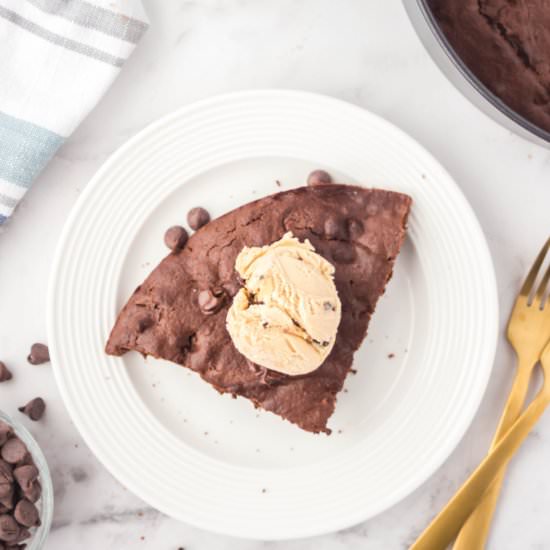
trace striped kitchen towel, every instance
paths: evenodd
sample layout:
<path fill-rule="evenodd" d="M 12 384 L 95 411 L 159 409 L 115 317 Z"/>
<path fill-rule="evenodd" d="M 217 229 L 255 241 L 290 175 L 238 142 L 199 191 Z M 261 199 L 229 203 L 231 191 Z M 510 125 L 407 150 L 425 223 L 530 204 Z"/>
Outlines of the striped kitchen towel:
<path fill-rule="evenodd" d="M 111 84 L 147 28 L 147 20 L 140 0 L 0 0 L 0 225 L 6 221 L 35 178 L 67 138 L 95 105 Z"/>

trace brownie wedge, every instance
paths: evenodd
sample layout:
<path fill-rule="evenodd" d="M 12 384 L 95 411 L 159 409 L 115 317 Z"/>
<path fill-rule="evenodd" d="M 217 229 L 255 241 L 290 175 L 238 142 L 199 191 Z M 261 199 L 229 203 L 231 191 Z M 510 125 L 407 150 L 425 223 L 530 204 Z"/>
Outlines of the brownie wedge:
<path fill-rule="evenodd" d="M 365 337 L 371 315 L 391 276 L 395 259 L 404 239 L 411 198 L 406 195 L 384 190 L 332 184 L 299 188 L 271 195 L 240 207 L 202 227 L 188 241 L 186 247 L 167 256 L 135 291 L 118 316 L 106 346 L 107 353 L 118 356 L 132 350 L 183 365 L 197 372 L 218 391 L 248 398 L 254 405 L 283 417 L 306 431 L 331 433 L 326 424 L 335 409 L 336 398 L 352 365 L 353 355 Z M 233 297 L 242 285 L 234 268 L 236 257 L 245 246 L 262 246 L 278 240 L 289 230 L 301 240 L 308 239 L 318 253 L 335 266 L 335 282 L 342 305 L 342 315 L 334 347 L 325 362 L 315 371 L 303 376 L 289 376 L 255 365 L 237 351 L 226 328 L 226 316 Z"/>

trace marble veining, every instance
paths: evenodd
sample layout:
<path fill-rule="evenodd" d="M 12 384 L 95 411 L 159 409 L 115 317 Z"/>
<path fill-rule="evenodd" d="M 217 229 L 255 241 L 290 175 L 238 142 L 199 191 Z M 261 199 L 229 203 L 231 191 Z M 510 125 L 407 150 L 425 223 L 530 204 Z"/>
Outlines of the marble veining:
<path fill-rule="evenodd" d="M 0 236 L 0 357 L 14 370 L 15 380 L 0 386 L 0 407 L 11 414 L 30 398 L 41 394 L 49 404 L 46 416 L 39 424 L 23 418 L 44 449 L 52 469 L 57 502 L 54 525 L 45 550 L 99 549 L 210 550 L 394 550 L 406 549 L 481 458 L 488 445 L 512 377 L 514 356 L 501 336 L 493 374 L 480 410 L 466 436 L 440 470 L 412 495 L 380 516 L 341 532 L 302 541 L 270 542 L 237 540 L 205 532 L 177 522 L 147 506 L 113 479 L 87 448 L 69 419 L 48 366 L 32 367 L 24 361 L 31 343 L 46 339 L 45 307 L 47 280 L 55 246 L 68 213 L 94 172 L 119 145 L 154 119 L 192 101 L 224 92 L 250 88 L 285 88 L 309 90 L 332 95 L 370 109 L 398 125 L 426 146 L 455 177 L 479 217 L 494 259 L 501 309 L 501 324 L 503 328 L 519 283 L 548 232 L 550 152 L 516 137 L 481 114 L 445 80 L 421 46 L 398 0 L 213 0 L 145 1 L 152 27 L 110 91 L 53 160 Z M 550 507 L 550 415 L 544 417 L 510 468 L 488 550 L 550 550 L 548 511 Z"/>

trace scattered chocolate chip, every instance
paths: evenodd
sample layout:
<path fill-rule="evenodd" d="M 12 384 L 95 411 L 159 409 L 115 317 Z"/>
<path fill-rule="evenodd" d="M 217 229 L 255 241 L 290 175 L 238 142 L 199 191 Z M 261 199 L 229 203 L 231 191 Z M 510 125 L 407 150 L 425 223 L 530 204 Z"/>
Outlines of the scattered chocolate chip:
<path fill-rule="evenodd" d="M 275 182 L 278 187 L 281 187 L 281 182 L 278 180 L 275 181 Z"/>
<path fill-rule="evenodd" d="M 165 233 L 164 238 L 164 242 L 167 247 L 173 251 L 179 250 L 183 248 L 187 242 L 188 238 L 188 234 L 185 228 L 181 226 L 171 226 Z"/>
<path fill-rule="evenodd" d="M 39 474 L 37 467 L 33 464 L 29 465 L 25 465 L 17 467 L 13 472 L 13 476 L 17 482 L 19 486 L 23 492 L 27 491 L 31 491 L 34 483 L 37 479 Z"/>
<path fill-rule="evenodd" d="M 326 237 L 330 239 L 345 240 L 349 240 L 349 233 L 348 228 L 344 220 L 337 219 L 330 215 L 325 221 L 324 226 L 324 233 Z"/>
<path fill-rule="evenodd" d="M 263 323 L 262 321 L 262 326 L 264 329 L 268 327 L 269 325 L 270 324 L 266 321 L 264 321 Z"/>
<path fill-rule="evenodd" d="M 2 361 L 0 361 L 0 383 L 7 381 L 12 379 L 12 373 Z"/>
<path fill-rule="evenodd" d="M 218 311 L 222 306 L 224 301 L 224 297 L 223 288 L 221 294 L 215 295 L 214 292 L 209 289 L 205 290 L 201 290 L 198 295 L 198 303 L 201 310 L 205 314 L 212 314 Z"/>
<path fill-rule="evenodd" d="M 6 542 L 18 542 L 19 533 L 20 529 L 15 519 L 10 515 L 5 514 L 5 515 L 0 516 L 0 540 Z"/>
<path fill-rule="evenodd" d="M 34 365 L 42 364 L 50 361 L 49 348 L 44 344 L 40 343 L 36 343 L 31 346 L 30 353 L 28 357 L 28 362 Z"/>
<path fill-rule="evenodd" d="M 189 225 L 193 230 L 197 230 L 208 223 L 210 220 L 210 216 L 207 210 L 201 207 L 195 207 L 190 210 L 187 215 L 187 220 Z"/>
<path fill-rule="evenodd" d="M 351 263 L 355 260 L 356 254 L 354 247 L 351 244 L 342 242 L 337 242 L 332 251 L 332 257 L 335 262 L 345 264 Z"/>
<path fill-rule="evenodd" d="M 327 301 L 323 304 L 325 312 L 326 311 L 336 311 L 336 306 L 330 302 L 328 301 Z"/>
<path fill-rule="evenodd" d="M 395 354 L 393 353 L 389 353 L 387 357 L 390 359 L 394 358 L 395 356 Z"/>
<path fill-rule="evenodd" d="M 17 504 L 14 511 L 14 517 L 17 522 L 21 525 L 25 527 L 32 527 L 40 523 L 38 510 L 34 504 L 28 500 L 22 498 Z"/>
<path fill-rule="evenodd" d="M 16 436 L 14 436 L 5 443 L 1 449 L 0 454 L 3 460 L 10 464 L 16 464 L 20 462 L 26 458 L 28 452 L 25 444 Z"/>
<path fill-rule="evenodd" d="M 330 184 L 333 182 L 332 178 L 330 174 L 324 170 L 319 169 L 313 171 L 308 175 L 307 182 L 307 186 L 325 185 Z"/>
<path fill-rule="evenodd" d="M 364 227 L 361 221 L 351 217 L 348 221 L 348 232 L 352 239 L 356 239 L 360 237 L 364 232 Z"/>
<path fill-rule="evenodd" d="M 33 399 L 23 407 L 19 407 L 18 410 L 29 417 L 32 421 L 37 421 L 41 419 L 46 409 L 46 405 L 43 399 L 39 397 Z"/>

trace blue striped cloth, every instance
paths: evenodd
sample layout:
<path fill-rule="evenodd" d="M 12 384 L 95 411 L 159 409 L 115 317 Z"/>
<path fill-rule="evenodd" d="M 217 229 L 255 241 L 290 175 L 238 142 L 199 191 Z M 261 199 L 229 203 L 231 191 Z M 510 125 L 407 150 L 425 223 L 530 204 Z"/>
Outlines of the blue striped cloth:
<path fill-rule="evenodd" d="M 111 84 L 147 28 L 147 19 L 140 0 L 0 0 L 0 225 L 8 219 L 36 177 L 67 138 L 95 105 Z"/>

